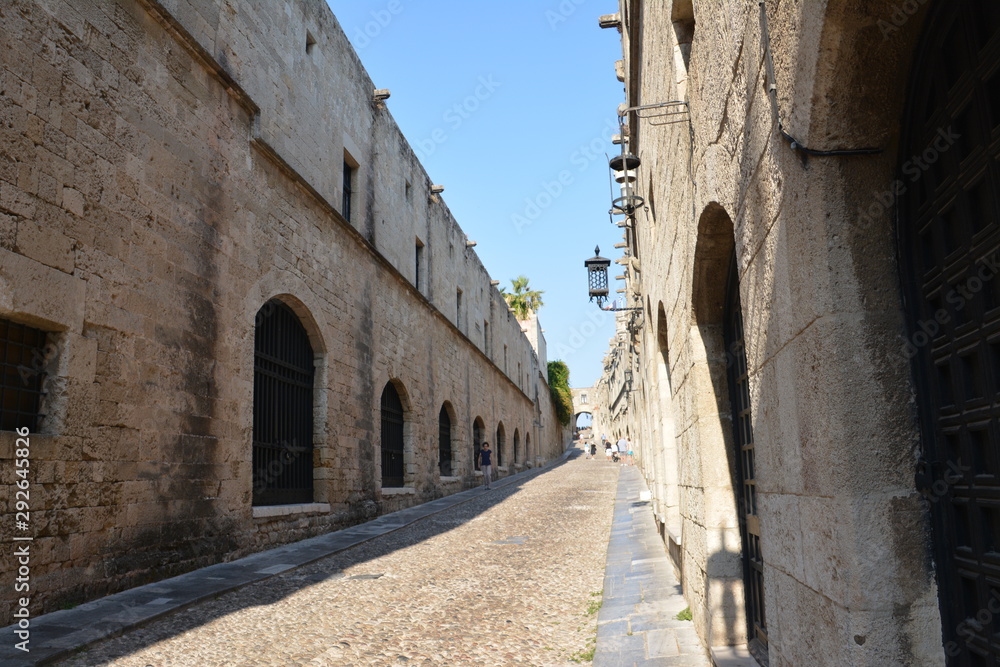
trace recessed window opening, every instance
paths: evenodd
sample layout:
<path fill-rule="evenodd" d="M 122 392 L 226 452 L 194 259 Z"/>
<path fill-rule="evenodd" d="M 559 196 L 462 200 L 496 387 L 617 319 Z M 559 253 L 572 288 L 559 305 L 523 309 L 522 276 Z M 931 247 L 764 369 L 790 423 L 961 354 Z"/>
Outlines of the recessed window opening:
<path fill-rule="evenodd" d="M 403 487 L 405 467 L 404 462 L 404 435 L 405 413 L 402 401 L 393 383 L 389 382 L 385 387 L 381 399 L 381 446 L 382 484 L 383 488 Z"/>
<path fill-rule="evenodd" d="M 310 31 L 306 30 L 306 53 L 311 54 L 316 43 L 316 39 L 315 38 Z"/>
<path fill-rule="evenodd" d="M 296 314 L 280 300 L 271 300 L 257 313 L 254 348 L 253 421 L 252 452 L 253 487 L 252 502 L 254 506 L 305 503 L 313 501 L 313 398 L 315 358 L 307 333 Z"/>
<path fill-rule="evenodd" d="M 423 292 L 424 287 L 423 283 L 424 265 L 424 244 L 418 237 L 415 242 L 415 272 L 414 285 L 419 291 Z"/>
<path fill-rule="evenodd" d="M 358 163 L 345 150 L 343 165 L 342 200 L 342 205 L 341 212 L 346 221 L 351 221 L 354 196 L 354 191 L 356 188 L 356 175 Z"/>
<path fill-rule="evenodd" d="M 685 72 L 688 70 L 695 26 L 694 10 L 692 0 L 675 0 L 673 4 L 672 19 L 676 40 L 676 49 L 678 58 Z"/>
<path fill-rule="evenodd" d="M 54 355 L 55 348 L 50 345 L 45 331 L 4 319 L 0 319 L 0 430 L 11 431 L 21 428 L 26 428 L 37 433 L 42 416 L 40 412 L 48 362 Z"/>
<path fill-rule="evenodd" d="M 442 406 L 439 416 L 439 465 L 440 475 L 446 477 L 453 475 L 452 456 L 452 422 L 446 406 Z"/>

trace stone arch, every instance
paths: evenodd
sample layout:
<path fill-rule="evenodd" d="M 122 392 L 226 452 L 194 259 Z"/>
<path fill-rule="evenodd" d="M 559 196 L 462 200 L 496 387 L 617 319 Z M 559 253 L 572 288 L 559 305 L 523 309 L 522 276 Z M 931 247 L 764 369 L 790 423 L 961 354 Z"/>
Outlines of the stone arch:
<path fill-rule="evenodd" d="M 506 430 L 501 419 L 498 423 L 496 431 L 494 447 L 497 460 L 497 468 L 505 466 L 509 463 L 508 458 L 508 453 L 506 445 Z"/>
<path fill-rule="evenodd" d="M 440 476 L 445 477 L 453 476 L 458 468 L 457 459 L 460 451 L 458 422 L 456 412 L 450 401 L 444 401 L 439 411 L 438 420 L 438 468 Z"/>
<path fill-rule="evenodd" d="M 328 395 L 330 364 L 328 339 L 335 336 L 324 317 L 324 303 L 316 298 L 310 286 L 290 272 L 272 269 L 248 289 L 242 299 L 237 336 L 234 346 L 238 349 L 237 353 L 239 366 L 248 386 L 252 386 L 254 363 L 254 336 L 259 314 L 263 306 L 273 300 L 280 301 L 294 312 L 305 329 L 314 353 L 313 432 L 314 480 L 313 501 L 323 503 L 337 502 L 343 499 L 333 480 L 334 476 L 317 472 L 334 458 L 328 454 L 330 422 Z M 239 421 L 246 436 L 245 446 L 246 460 L 241 466 L 241 477 L 247 480 L 247 490 L 249 494 L 252 483 L 252 443 L 253 405 L 251 388 L 245 401 L 240 404 Z"/>
<path fill-rule="evenodd" d="M 695 449 L 695 475 L 704 494 L 704 515 L 702 524 L 689 530 L 705 531 L 703 536 L 684 535 L 683 546 L 694 540 L 708 545 L 708 554 L 704 572 L 684 570 L 685 586 L 704 591 L 706 597 L 705 606 L 692 605 L 694 620 L 704 628 L 703 636 L 714 645 L 739 645 L 747 642 L 746 626 L 734 620 L 745 617 L 743 567 L 740 559 L 743 552 L 735 492 L 736 467 L 723 325 L 726 309 L 727 283 L 736 248 L 733 222 L 724 208 L 715 201 L 706 206 L 699 218 L 692 277 L 692 329 L 689 338 L 691 365 L 688 378 L 694 395 L 712 398 L 700 400 L 692 435 L 697 440 L 686 445 Z M 689 582 L 691 577 L 704 577 L 703 581 Z M 699 556 L 691 554 L 692 562 L 698 562 Z M 704 609 L 716 610 L 707 616 Z"/>
<path fill-rule="evenodd" d="M 397 378 L 390 378 L 383 386 L 379 400 L 379 421 L 381 428 L 379 444 L 381 456 L 375 458 L 378 466 L 377 479 L 382 480 L 382 488 L 413 486 L 413 463 L 415 458 L 413 436 L 414 413 L 411 399 L 403 382 Z M 394 430 L 398 423 L 393 418 L 394 399 L 398 399 L 398 407 L 401 411 L 398 438 Z M 396 458 L 397 453 L 401 454 L 401 460 Z"/>
<path fill-rule="evenodd" d="M 316 357 L 307 330 L 300 317 L 284 300 L 275 298 L 267 301 L 257 312 L 254 324 L 252 406 L 252 505 L 257 506 L 310 503 L 314 501 L 316 468 L 314 423 L 316 419 Z"/>
<path fill-rule="evenodd" d="M 479 457 L 481 446 L 484 441 L 488 441 L 486 437 L 485 423 L 482 417 L 478 416 L 473 420 L 472 429 L 472 443 L 473 465 L 474 470 L 480 470 Z"/>

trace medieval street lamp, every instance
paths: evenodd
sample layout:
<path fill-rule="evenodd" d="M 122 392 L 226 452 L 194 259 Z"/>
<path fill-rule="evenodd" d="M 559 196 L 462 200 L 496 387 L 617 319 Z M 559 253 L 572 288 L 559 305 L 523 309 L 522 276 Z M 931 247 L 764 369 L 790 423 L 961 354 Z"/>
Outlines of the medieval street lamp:
<path fill-rule="evenodd" d="M 589 295 L 592 302 L 596 297 L 598 307 L 606 311 L 634 311 L 641 310 L 641 308 L 621 308 L 613 306 L 605 307 L 603 304 L 609 293 L 607 272 L 612 260 L 601 257 L 599 247 L 595 247 L 595 256 L 585 261 L 585 267 L 588 272 Z"/>

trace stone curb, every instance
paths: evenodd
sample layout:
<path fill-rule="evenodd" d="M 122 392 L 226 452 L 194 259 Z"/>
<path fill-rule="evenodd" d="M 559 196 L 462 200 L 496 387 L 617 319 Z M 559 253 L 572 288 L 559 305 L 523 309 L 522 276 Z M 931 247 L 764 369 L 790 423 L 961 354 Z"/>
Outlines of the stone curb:
<path fill-rule="evenodd" d="M 0 630 L 0 664 L 29 666 L 50 664 L 96 642 L 117 636 L 137 627 L 200 602 L 303 566 L 408 526 L 419 520 L 483 496 L 488 492 L 480 485 L 442 498 L 384 515 L 366 523 L 284 545 L 230 562 L 216 564 L 157 582 L 137 587 L 80 605 L 71 610 L 59 610 L 30 619 L 30 654 L 14 648 L 16 623 Z M 576 450 L 570 449 L 544 465 L 494 481 L 494 490 L 532 478 L 564 462 Z"/>
<path fill-rule="evenodd" d="M 598 631 L 593 667 L 633 667 L 658 666 L 711 667 L 710 659 L 691 622 L 675 620 L 676 614 L 687 607 L 663 543 L 657 532 L 649 501 L 640 500 L 646 485 L 637 467 L 625 466 L 621 469 L 615 501 L 614 514 L 607 554 L 602 605 L 598 615 Z"/>

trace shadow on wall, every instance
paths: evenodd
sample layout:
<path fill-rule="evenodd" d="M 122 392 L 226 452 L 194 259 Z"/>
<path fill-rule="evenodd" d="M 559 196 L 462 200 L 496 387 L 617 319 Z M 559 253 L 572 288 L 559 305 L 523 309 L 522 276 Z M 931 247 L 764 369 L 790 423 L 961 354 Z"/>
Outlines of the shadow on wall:
<path fill-rule="evenodd" d="M 731 549 L 726 538 L 726 529 L 720 528 L 718 532 L 721 548 L 713 552 L 709 557 L 706 565 L 705 588 L 709 593 L 709 599 L 717 604 L 717 609 L 710 608 L 707 621 L 708 631 L 706 635 L 714 645 L 734 646 L 747 643 L 747 635 L 745 625 L 746 619 L 744 609 L 744 587 L 742 578 L 730 576 L 730 573 L 743 571 L 742 552 L 739 548 Z"/>

